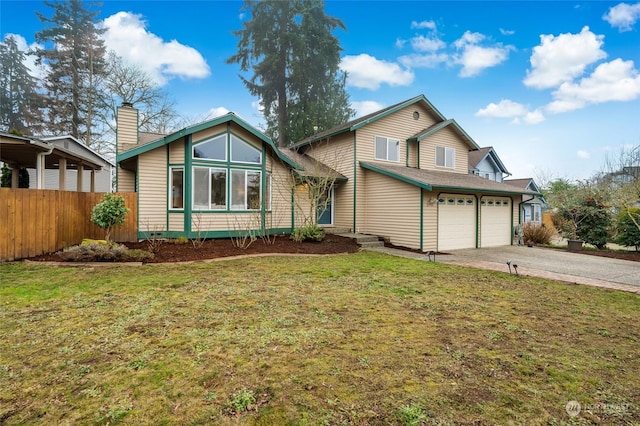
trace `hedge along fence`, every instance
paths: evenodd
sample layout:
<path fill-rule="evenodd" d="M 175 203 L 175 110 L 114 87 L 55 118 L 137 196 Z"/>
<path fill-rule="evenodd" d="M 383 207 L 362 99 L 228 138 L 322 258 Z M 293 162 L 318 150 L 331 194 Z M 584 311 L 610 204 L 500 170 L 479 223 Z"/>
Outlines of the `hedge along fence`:
<path fill-rule="evenodd" d="M 0 261 L 7 261 L 25 258 L 53 252 L 80 243 L 84 238 L 104 239 L 105 231 L 94 225 L 90 220 L 92 208 L 103 199 L 104 193 L 77 192 L 49 190 L 0 188 Z M 129 211 L 124 224 L 114 229 L 112 239 L 119 242 L 137 241 L 137 193 L 117 193 L 125 199 L 125 204 Z"/>

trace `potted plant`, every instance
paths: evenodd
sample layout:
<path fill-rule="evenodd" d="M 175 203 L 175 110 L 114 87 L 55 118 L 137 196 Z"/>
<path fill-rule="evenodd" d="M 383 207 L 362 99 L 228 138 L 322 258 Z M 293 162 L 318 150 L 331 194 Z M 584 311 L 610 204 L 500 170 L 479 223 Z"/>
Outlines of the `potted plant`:
<path fill-rule="evenodd" d="M 553 221 L 554 225 L 559 232 L 561 236 L 567 240 L 568 251 L 581 251 L 584 241 L 578 237 L 578 232 L 579 218 L 577 214 L 577 208 L 573 207 L 574 208 L 561 208 L 553 217 Z"/>

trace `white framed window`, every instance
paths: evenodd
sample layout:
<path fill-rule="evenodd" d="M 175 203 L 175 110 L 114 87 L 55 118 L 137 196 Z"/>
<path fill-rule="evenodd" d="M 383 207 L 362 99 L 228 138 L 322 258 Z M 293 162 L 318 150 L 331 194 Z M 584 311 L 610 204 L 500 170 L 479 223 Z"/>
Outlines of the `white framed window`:
<path fill-rule="evenodd" d="M 231 186 L 230 190 L 231 196 L 231 210 L 256 210 L 260 209 L 261 203 L 261 172 L 252 170 L 231 170 Z"/>
<path fill-rule="evenodd" d="M 455 168 L 455 148 L 436 146 L 436 166 L 439 167 L 449 168 L 451 169 Z"/>
<path fill-rule="evenodd" d="M 399 147 L 400 143 L 399 140 L 385 137 L 375 136 L 375 159 L 382 160 L 398 162 L 399 160 Z"/>
<path fill-rule="evenodd" d="M 193 146 L 193 159 L 201 159 L 222 161 L 226 161 L 227 157 L 227 134 L 223 134 L 201 142 L 199 142 Z"/>
<path fill-rule="evenodd" d="M 193 200 L 192 204 L 194 210 L 222 210 L 226 209 L 227 203 L 227 171 L 223 169 L 203 167 L 193 167 Z"/>
<path fill-rule="evenodd" d="M 184 209 L 184 167 L 170 167 L 169 174 L 170 181 L 169 186 L 171 190 L 169 201 L 169 209 L 180 210 Z"/>

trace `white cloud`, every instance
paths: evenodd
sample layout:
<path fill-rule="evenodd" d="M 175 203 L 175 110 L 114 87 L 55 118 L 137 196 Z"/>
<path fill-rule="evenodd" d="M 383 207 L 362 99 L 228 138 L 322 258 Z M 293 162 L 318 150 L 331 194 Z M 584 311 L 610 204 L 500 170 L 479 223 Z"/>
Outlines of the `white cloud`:
<path fill-rule="evenodd" d="M 515 31 L 513 30 L 508 30 L 501 28 L 499 30 L 502 35 L 514 35 L 515 33 Z"/>
<path fill-rule="evenodd" d="M 385 106 L 378 102 L 374 101 L 357 101 L 351 103 L 351 107 L 356 110 L 356 117 L 361 117 L 380 110 Z"/>
<path fill-rule="evenodd" d="M 29 69 L 29 73 L 31 76 L 41 80 L 45 78 L 47 73 L 47 67 L 44 65 L 36 65 L 36 56 L 28 53 L 30 51 L 44 48 L 41 44 L 35 42 L 31 44 L 27 44 L 26 40 L 22 35 L 10 33 L 6 33 L 3 40 L 6 41 L 9 37 L 13 37 L 16 43 L 16 46 L 18 50 L 24 53 L 24 59 L 23 64 Z"/>
<path fill-rule="evenodd" d="M 231 111 L 224 107 L 214 107 L 209 110 L 207 114 L 208 117 L 214 118 L 225 115 Z"/>
<path fill-rule="evenodd" d="M 583 159 L 589 159 L 591 156 L 589 152 L 582 150 L 578 150 L 576 154 L 578 158 Z"/>
<path fill-rule="evenodd" d="M 446 47 L 446 43 L 434 36 L 430 37 L 426 37 L 422 35 L 418 35 L 420 36 L 413 37 L 410 41 L 412 47 L 415 51 L 422 52 L 433 52 Z"/>
<path fill-rule="evenodd" d="M 387 84 L 391 86 L 408 86 L 414 81 L 415 75 L 411 70 L 403 69 L 399 64 L 380 60 L 367 54 L 361 54 L 353 56 L 346 56 L 342 58 L 340 68 L 348 73 L 348 78 L 347 83 L 351 86 L 373 90 L 377 90 L 382 84 Z"/>
<path fill-rule="evenodd" d="M 576 83 L 563 83 L 553 94 L 554 99 L 546 108 L 549 112 L 560 113 L 582 108 L 589 104 L 595 104 L 613 101 L 629 101 L 640 98 L 640 73 L 635 69 L 633 61 L 624 61 L 619 58 L 610 62 L 600 64 L 589 77 L 584 78 Z"/>
<path fill-rule="evenodd" d="M 106 48 L 113 50 L 127 61 L 135 64 L 148 73 L 160 85 L 164 85 L 171 77 L 194 78 L 203 78 L 210 75 L 210 69 L 203 57 L 196 49 L 182 44 L 175 40 L 165 41 L 158 36 L 146 30 L 146 24 L 141 15 L 121 11 L 105 19 L 103 24 L 106 31 L 104 35 Z"/>
<path fill-rule="evenodd" d="M 613 27 L 617 27 L 620 32 L 632 31 L 634 25 L 640 18 L 640 3 L 632 4 L 621 3 L 610 8 L 606 14 L 601 17 Z"/>
<path fill-rule="evenodd" d="M 511 46 L 503 46 L 500 42 L 488 47 L 478 45 L 487 39 L 483 34 L 466 31 L 461 38 L 455 41 L 454 45 L 461 53 L 453 55 L 453 62 L 463 66 L 459 74 L 462 77 L 471 77 L 480 73 L 487 68 L 493 67 L 505 61 L 508 57 L 509 51 L 514 48 Z"/>
<path fill-rule="evenodd" d="M 504 99 L 497 104 L 491 103 L 484 108 L 476 112 L 475 116 L 484 117 L 508 118 L 513 117 L 522 116 L 528 113 L 528 108 L 522 104 Z"/>
<path fill-rule="evenodd" d="M 538 109 L 526 113 L 522 120 L 527 124 L 537 124 L 544 121 L 545 119 L 543 112 Z"/>
<path fill-rule="evenodd" d="M 441 64 L 448 63 L 450 60 L 449 55 L 442 53 L 431 53 L 429 54 L 415 54 L 405 55 L 398 58 L 398 62 L 404 66 L 410 68 L 436 68 Z"/>
<path fill-rule="evenodd" d="M 419 22 L 415 21 L 412 21 L 411 25 L 411 29 L 426 29 L 435 30 L 436 28 L 436 23 L 433 21 L 423 21 Z"/>
<path fill-rule="evenodd" d="M 515 124 L 519 124 L 523 122 L 526 124 L 536 124 L 545 120 L 543 113 L 539 110 L 530 111 L 528 107 L 524 105 L 507 99 L 503 99 L 498 104 L 494 103 L 488 104 L 485 108 L 478 110 L 475 114 L 475 116 L 493 118 L 513 118 L 512 123 Z"/>
<path fill-rule="evenodd" d="M 604 36 L 595 34 L 589 30 L 589 26 L 585 26 L 579 34 L 564 33 L 558 36 L 548 35 L 540 35 L 541 44 L 535 47 L 530 59 L 531 69 L 527 71 L 527 75 L 523 82 L 526 86 L 541 89 L 545 89 L 558 86 L 564 82 L 570 81 L 582 75 L 587 66 L 599 60 L 606 58 L 606 54 L 602 49 Z"/>

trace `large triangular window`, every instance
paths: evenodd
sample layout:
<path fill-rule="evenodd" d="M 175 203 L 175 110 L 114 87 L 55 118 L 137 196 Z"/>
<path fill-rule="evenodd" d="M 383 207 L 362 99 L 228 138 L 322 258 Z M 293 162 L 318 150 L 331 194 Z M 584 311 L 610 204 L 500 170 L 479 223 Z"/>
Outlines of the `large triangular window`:
<path fill-rule="evenodd" d="M 231 135 L 231 161 L 234 162 L 246 163 L 261 164 L 262 160 L 262 151 L 258 149 L 250 144 L 235 136 L 236 135 Z"/>
<path fill-rule="evenodd" d="M 226 133 L 197 144 L 193 148 L 193 158 L 215 160 L 222 161 L 226 161 L 227 157 L 227 138 Z"/>

